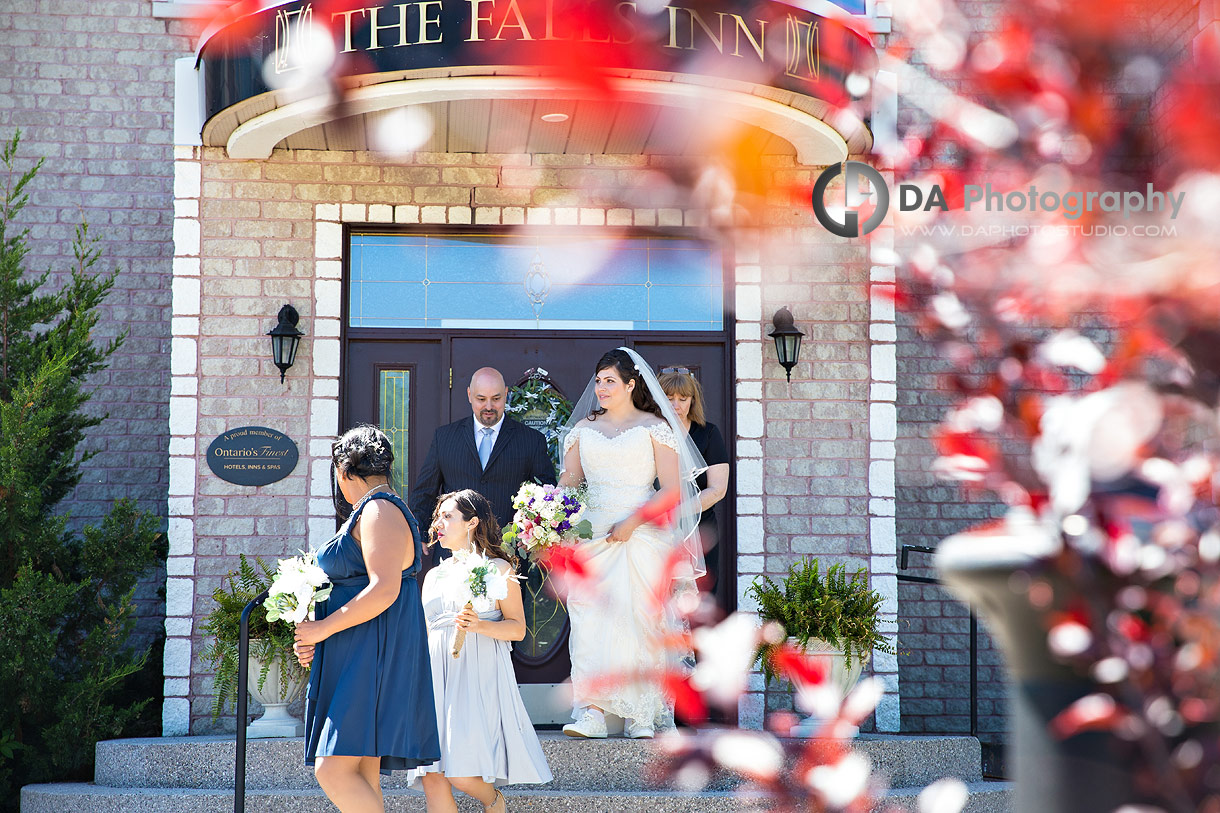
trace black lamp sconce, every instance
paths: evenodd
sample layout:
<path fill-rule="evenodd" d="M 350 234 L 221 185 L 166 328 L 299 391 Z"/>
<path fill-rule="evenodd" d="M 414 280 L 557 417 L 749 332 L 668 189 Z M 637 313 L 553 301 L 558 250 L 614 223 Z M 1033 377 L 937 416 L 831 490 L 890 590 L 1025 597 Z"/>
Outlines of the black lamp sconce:
<path fill-rule="evenodd" d="M 278 325 L 267 333 L 271 340 L 273 360 L 281 375 L 281 383 L 283 383 L 286 371 L 293 366 L 300 339 L 304 334 L 296 328 L 299 321 L 299 315 L 296 309 L 286 304 L 280 310 L 278 314 Z"/>
<path fill-rule="evenodd" d="M 773 331 L 768 334 L 774 339 L 779 362 L 785 370 L 788 382 L 791 382 L 791 371 L 798 362 L 802 337 L 806 334 L 794 326 L 794 318 L 788 307 L 784 306 L 773 315 Z"/>

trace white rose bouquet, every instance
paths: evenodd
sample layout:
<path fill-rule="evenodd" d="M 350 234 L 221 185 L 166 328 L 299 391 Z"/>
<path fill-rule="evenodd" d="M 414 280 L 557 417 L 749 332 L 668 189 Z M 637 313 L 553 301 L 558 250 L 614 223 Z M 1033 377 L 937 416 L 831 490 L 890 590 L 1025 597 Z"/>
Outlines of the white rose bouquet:
<path fill-rule="evenodd" d="M 316 554 L 310 552 L 297 556 L 279 560 L 277 572 L 269 589 L 269 595 L 265 603 L 268 621 L 283 620 L 288 623 L 296 624 L 307 619 L 312 613 L 316 603 L 326 599 L 331 591 L 327 574 L 317 563 Z"/>
<path fill-rule="evenodd" d="M 446 578 L 454 579 L 458 585 L 456 592 L 460 599 L 465 598 L 465 606 L 479 613 L 488 612 L 496 606 L 496 602 L 508 596 L 508 583 L 510 579 L 516 578 L 515 574 L 501 572 L 497 564 L 479 552 L 461 552 L 456 554 L 447 566 Z M 458 628 L 453 643 L 452 654 L 454 658 L 459 657 L 467 632 Z"/>
<path fill-rule="evenodd" d="M 523 557 L 536 564 L 553 548 L 560 545 L 571 545 L 581 539 L 592 538 L 592 524 L 584 518 L 586 495 L 585 490 L 524 482 L 511 502 L 515 511 L 513 521 L 503 534 L 504 542 L 516 548 Z"/>

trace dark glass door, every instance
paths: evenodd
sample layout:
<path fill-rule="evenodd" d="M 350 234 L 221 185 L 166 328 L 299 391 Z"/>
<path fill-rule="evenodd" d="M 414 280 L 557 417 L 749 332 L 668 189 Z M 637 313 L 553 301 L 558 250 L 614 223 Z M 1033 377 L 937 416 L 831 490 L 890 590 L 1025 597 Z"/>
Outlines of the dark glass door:
<path fill-rule="evenodd" d="M 442 342 L 438 340 L 410 341 L 348 340 L 344 362 L 344 396 L 341 403 L 340 426 L 344 429 L 363 423 L 379 425 L 395 445 L 395 485 L 403 490 L 413 483 L 436 427 L 443 423 L 443 410 L 447 405 L 447 389 L 442 361 Z"/>
<path fill-rule="evenodd" d="M 731 374 L 722 337 L 660 338 L 655 335 L 602 333 L 595 336 L 552 333 L 530 334 L 485 331 L 442 334 L 429 332 L 429 338 L 349 338 L 346 345 L 341 422 L 344 428 L 365 421 L 382 427 L 394 442 L 408 490 L 438 426 L 470 415 L 466 389 L 473 371 L 486 365 L 497 368 L 511 387 L 531 369 L 542 367 L 570 403 L 579 399 L 602 353 L 619 346 L 634 347 L 658 372 L 665 366 L 685 366 L 700 380 L 708 397 L 708 419 L 720 427 L 730 445 L 733 437 L 729 422 Z M 547 590 L 544 575 L 534 569 L 523 584 L 528 631 L 526 640 L 514 645 L 514 667 L 521 684 L 555 684 L 567 679 L 570 669 L 567 642 L 567 614 Z M 732 610 L 735 580 L 732 506 L 724 505 L 719 511 L 720 539 L 714 554 L 719 560 L 717 596 L 723 606 Z"/>
<path fill-rule="evenodd" d="M 510 387 L 519 382 L 530 369 L 542 368 L 570 403 L 579 399 L 597 361 L 604 352 L 624 343 L 626 336 L 590 339 L 580 337 L 548 338 L 528 336 L 494 340 L 484 336 L 453 337 L 451 344 L 451 362 L 455 381 L 449 399 L 454 420 L 471 412 L 465 390 L 474 371 L 486 365 L 498 369 Z M 550 591 L 546 572 L 523 562 L 520 569 L 527 628 L 525 639 L 513 646 L 514 665 L 519 683 L 558 683 L 569 677 L 570 665 L 567 643 L 568 623 L 566 608 Z"/>

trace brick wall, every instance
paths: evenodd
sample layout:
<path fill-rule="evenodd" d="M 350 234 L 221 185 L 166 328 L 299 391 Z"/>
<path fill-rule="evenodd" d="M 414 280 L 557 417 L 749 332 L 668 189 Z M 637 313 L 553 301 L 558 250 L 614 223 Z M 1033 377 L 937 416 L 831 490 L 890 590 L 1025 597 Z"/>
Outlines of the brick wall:
<path fill-rule="evenodd" d="M 702 226 L 704 214 L 679 204 L 645 209 L 627 202 L 656 178 L 647 158 L 633 156 L 417 154 L 409 165 L 387 164 L 368 154 L 279 150 L 266 162 L 231 161 L 216 149 L 179 148 L 174 299 L 169 502 L 172 550 L 169 558 L 165 727 L 167 733 L 210 731 L 211 678 L 201 661 L 197 619 L 211 608 L 210 595 L 240 553 L 274 556 L 326 540 L 333 528 L 328 479 L 329 441 L 337 431 L 341 223 L 566 224 L 591 226 Z M 759 573 L 781 574 L 796 556 L 810 553 L 857 566 L 873 565 L 868 541 L 869 371 L 867 260 L 862 249 L 847 242 L 831 245 L 806 211 L 780 201 L 763 221 L 792 224 L 778 229 L 740 229 L 733 236 L 738 288 L 731 296 L 737 322 L 740 588 Z M 239 488 L 211 476 L 202 457 L 209 439 L 240 424 L 271 423 L 298 441 L 303 460 L 291 477 L 260 489 Z M 308 335 L 283 386 L 266 353 L 264 334 L 286 300 L 298 307 Z M 789 386 L 767 336 L 774 310 L 787 304 L 810 337 Z M 759 680 L 743 705 L 743 722 L 760 725 L 764 701 Z M 810 171 L 779 155 L 769 162 L 777 182 Z M 879 663 L 894 685 L 896 664 Z"/>
<path fill-rule="evenodd" d="M 51 268 L 53 285 L 73 266 L 71 243 L 77 224 L 87 220 L 103 256 L 96 270 L 120 269 L 117 284 L 104 305 L 96 337 L 101 342 L 126 329 L 129 337 L 106 369 L 91 379 L 96 388 L 89 410 L 111 416 L 91 432 L 85 447 L 98 453 L 84 467 L 84 480 L 64 504 L 77 524 L 98 520 L 117 497 L 134 497 L 143 508 L 164 517 L 166 508 L 169 365 L 169 292 L 172 208 L 171 124 L 173 59 L 190 54 L 191 42 L 180 24 L 153 19 L 148 0 L 96 0 L 87 4 L 27 0 L 9 0 L 0 16 L 0 139 L 9 140 L 17 128 L 23 132 L 19 166 L 24 169 L 40 156 L 48 159 L 30 190 L 30 202 L 17 224 L 31 230 L 27 267 L 36 272 Z M 155 574 L 140 588 L 141 631 L 149 635 L 160 626 L 163 607 L 158 595 L 163 575 Z"/>
<path fill-rule="evenodd" d="M 951 399 L 939 389 L 939 376 L 950 368 L 938 355 L 936 346 L 923 340 L 911 325 L 909 315 L 899 314 L 897 379 L 899 430 L 896 473 L 896 518 L 899 545 L 936 547 L 943 538 L 1003 513 L 1003 506 L 988 499 L 966 500 L 956 486 L 938 481 L 929 471 L 934 456 L 929 438 L 943 417 Z M 898 657 L 902 679 L 902 730 L 914 733 L 964 733 L 969 731 L 968 610 L 940 587 L 901 581 L 898 588 Z M 980 623 L 978 684 L 980 688 L 979 725 L 981 739 L 1000 740 L 1007 727 L 1003 698 L 1005 681 L 1001 655 Z M 930 555 L 912 551 L 904 574 L 924 578 L 935 577 Z"/>

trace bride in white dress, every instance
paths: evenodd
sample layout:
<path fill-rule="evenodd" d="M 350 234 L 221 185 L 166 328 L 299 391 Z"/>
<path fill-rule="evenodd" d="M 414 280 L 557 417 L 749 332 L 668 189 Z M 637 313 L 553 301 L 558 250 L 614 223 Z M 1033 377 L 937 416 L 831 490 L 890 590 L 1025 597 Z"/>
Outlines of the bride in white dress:
<path fill-rule="evenodd" d="M 677 587 L 689 585 L 704 571 L 695 529 L 699 505 L 694 478 L 705 466 L 691 441 L 675 429 L 678 420 L 651 369 L 637 353 L 621 347 L 604 355 L 586 392 L 574 408 L 564 439 L 564 471 L 558 483 L 564 486 L 588 485 L 587 516 L 593 527 L 593 539 L 581 545 L 592 575 L 583 589 L 573 589 L 568 596 L 574 722 L 563 729 L 570 736 L 599 738 L 607 736 L 605 713 L 622 717 L 626 737 L 652 737 L 656 729 L 671 724 L 672 714 L 661 687 L 660 677 L 676 658 L 666 652 L 665 635 L 678 629 L 665 603 Z M 673 573 L 666 575 L 666 564 L 674 550 L 683 551 Z M 665 512 L 667 522 L 646 521 Z"/>

